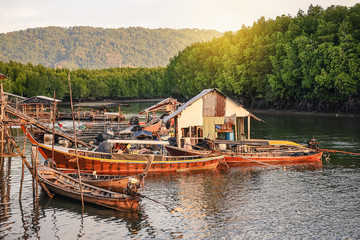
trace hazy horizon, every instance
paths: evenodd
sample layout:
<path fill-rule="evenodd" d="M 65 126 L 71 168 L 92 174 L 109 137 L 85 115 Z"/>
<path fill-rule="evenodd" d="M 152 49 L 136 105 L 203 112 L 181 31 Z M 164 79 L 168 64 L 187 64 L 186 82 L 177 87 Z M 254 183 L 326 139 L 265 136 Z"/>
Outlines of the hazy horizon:
<path fill-rule="evenodd" d="M 82 0 L 72 1 L 67 0 L 59 1 L 52 1 L 40 0 L 36 1 L 22 0 L 16 0 L 10 1 L 0 0 L 0 33 L 4 33 L 23 30 L 31 28 L 55 26 L 56 27 L 69 27 L 84 26 L 106 28 L 118 28 L 141 27 L 151 29 L 167 28 L 176 29 L 198 29 L 215 30 L 222 32 L 240 30 L 242 25 L 250 26 L 262 16 L 268 19 L 283 15 L 295 16 L 299 10 L 306 12 L 311 4 L 320 6 L 325 9 L 332 5 L 340 5 L 350 7 L 354 5 L 359 1 L 351 0 L 306 0 L 302 1 L 276 0 L 271 1 L 265 0 L 252 1 L 246 0 L 177 0 L 110 0 L 102 1 L 92 0 L 86 1 Z"/>

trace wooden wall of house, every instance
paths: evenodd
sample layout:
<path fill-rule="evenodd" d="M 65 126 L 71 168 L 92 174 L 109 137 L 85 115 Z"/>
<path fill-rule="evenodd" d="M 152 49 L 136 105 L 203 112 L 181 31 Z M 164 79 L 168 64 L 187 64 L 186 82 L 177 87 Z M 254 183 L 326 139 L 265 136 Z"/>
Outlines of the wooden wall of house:
<path fill-rule="evenodd" d="M 177 116 L 176 133 L 178 145 L 181 145 L 181 140 L 190 140 L 185 138 L 189 138 L 189 133 L 192 129 L 201 127 L 201 129 L 204 138 L 216 139 L 218 136 L 214 125 L 225 125 L 225 117 L 233 116 L 235 120 L 233 121 L 235 125 L 229 126 L 225 131 L 233 131 L 236 139 L 244 139 L 249 133 L 246 136 L 245 133 L 249 131 L 249 126 L 246 132 L 245 126 L 246 119 L 249 119 L 251 113 L 232 100 L 217 91 L 211 91 L 198 99 L 185 109 Z M 194 136 L 191 136 L 191 142 L 194 143 Z"/>
<path fill-rule="evenodd" d="M 180 144 L 182 136 L 183 137 L 188 137 L 182 135 L 182 128 L 188 128 L 191 126 L 202 126 L 203 124 L 203 120 L 202 116 L 203 110 L 202 112 L 203 106 L 203 102 L 200 98 L 199 100 L 195 102 L 185 109 L 177 119 L 177 131 L 176 129 L 177 137 L 177 141 L 178 145 Z"/>

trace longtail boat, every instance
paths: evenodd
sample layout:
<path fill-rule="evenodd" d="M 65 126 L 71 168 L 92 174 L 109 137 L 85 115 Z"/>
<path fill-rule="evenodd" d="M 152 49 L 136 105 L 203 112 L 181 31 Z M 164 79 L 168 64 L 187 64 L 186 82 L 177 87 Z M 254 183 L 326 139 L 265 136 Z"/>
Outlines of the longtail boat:
<path fill-rule="evenodd" d="M 213 151 L 209 150 L 203 150 L 189 149 L 181 148 L 173 146 L 165 146 L 165 148 L 168 152 L 170 155 L 175 156 L 193 156 L 200 155 L 209 154 Z"/>
<path fill-rule="evenodd" d="M 215 140 L 215 143 L 226 144 L 231 145 L 231 148 L 224 150 L 212 150 L 212 151 L 223 155 L 224 159 L 228 166 L 243 166 L 267 164 L 300 164 L 305 163 L 320 162 L 323 152 L 303 146 L 299 144 L 289 141 L 272 140 L 264 141 L 266 140 L 242 141 L 244 142 L 239 141 Z M 165 146 L 168 152 L 173 155 L 201 155 L 210 151 L 210 150 L 199 150 L 187 149 L 171 146 Z"/>
<path fill-rule="evenodd" d="M 184 171 L 188 170 L 205 169 L 212 169 L 218 167 L 219 161 L 223 159 L 223 155 L 215 154 L 192 156 L 170 156 L 150 154 L 136 154 L 114 153 L 108 153 L 89 151 L 77 150 L 80 171 L 92 173 L 94 170 L 100 175 L 119 175 L 133 173 L 142 173 L 146 167 L 149 159 L 154 158 L 148 173 L 159 172 Z M 75 149 L 65 148 L 54 146 L 54 160 L 57 168 L 62 168 L 77 169 L 76 156 Z M 52 146 L 50 145 L 38 143 L 28 131 L 22 125 L 22 129 L 33 144 L 38 146 L 38 150 L 45 159 L 52 158 Z"/>
<path fill-rule="evenodd" d="M 257 165 L 262 163 L 274 165 L 279 164 L 284 165 L 317 163 L 321 162 L 322 152 L 312 148 L 307 147 L 291 141 L 277 140 L 260 140 L 246 141 L 246 143 L 226 140 L 219 140 L 214 143 L 232 145 L 231 150 L 227 150 L 223 151 L 225 162 L 230 166 L 240 166 Z"/>
<path fill-rule="evenodd" d="M 84 202 L 86 202 L 121 211 L 137 211 L 139 206 L 140 198 L 136 196 L 130 196 L 125 194 L 119 193 L 114 192 L 93 186 L 85 183 L 81 183 L 82 192 Z M 81 200 L 81 193 L 80 184 L 79 180 L 73 178 L 66 174 L 38 163 L 37 166 L 37 174 L 39 181 L 43 182 L 47 189 L 52 193 L 78 200 Z"/>
<path fill-rule="evenodd" d="M 101 188 L 109 190 L 115 192 L 125 192 L 130 187 L 132 191 L 137 192 L 143 179 L 143 175 L 141 174 L 133 176 L 129 176 L 107 175 L 99 175 L 91 173 L 81 172 L 80 174 L 82 182 Z M 78 179 L 79 177 L 78 173 L 73 170 L 68 170 L 60 169 L 69 176 Z M 71 171 L 71 174 L 66 172 Z"/>
<path fill-rule="evenodd" d="M 252 153 L 224 153 L 224 158 L 226 163 L 230 166 L 244 166 L 264 164 L 268 164 L 275 165 L 279 164 L 282 165 L 303 164 L 308 163 L 321 162 L 322 152 L 309 151 L 309 152 L 300 151 L 296 152 L 292 151 L 288 152 L 281 151 L 279 152 L 274 152 Z"/>
<path fill-rule="evenodd" d="M 144 184 L 144 180 L 150 167 L 152 163 L 153 159 L 149 159 L 146 168 L 143 173 L 131 176 L 106 175 L 99 175 L 95 172 L 91 173 L 80 172 L 81 180 L 82 182 L 98 187 L 106 189 L 111 191 L 124 193 L 129 191 L 129 190 L 136 193 L 142 184 Z M 75 178 L 79 178 L 78 170 L 70 169 L 59 169 L 64 172 L 68 175 Z"/>

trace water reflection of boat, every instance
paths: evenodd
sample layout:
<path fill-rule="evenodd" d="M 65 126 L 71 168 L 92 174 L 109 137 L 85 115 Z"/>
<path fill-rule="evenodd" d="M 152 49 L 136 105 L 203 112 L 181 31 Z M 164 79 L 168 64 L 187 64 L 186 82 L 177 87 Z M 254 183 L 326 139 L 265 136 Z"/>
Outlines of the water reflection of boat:
<path fill-rule="evenodd" d="M 68 201 L 68 198 L 59 196 L 50 200 L 47 196 L 45 192 L 41 192 L 39 202 L 42 211 L 46 212 L 51 214 L 44 214 L 44 219 L 49 225 L 51 221 L 54 235 L 61 230 L 58 229 L 63 229 L 63 224 L 58 220 L 61 215 L 62 219 L 66 214 L 71 216 L 67 220 L 67 224 L 72 226 L 72 231 L 76 232 L 77 229 L 80 234 L 84 230 L 83 221 L 89 223 L 89 218 L 98 222 L 103 220 L 108 224 L 117 223 L 115 224 L 119 227 L 111 232 L 117 236 L 117 237 L 122 239 L 121 235 L 133 234 L 139 231 L 144 227 L 143 223 L 147 217 L 142 208 L 135 212 L 119 211 L 115 211 L 112 209 L 104 208 L 100 208 L 94 205 L 86 205 L 84 209 L 77 203 L 74 201 Z M 28 227 L 31 229 L 39 224 L 38 220 Z M 58 239 L 60 238 L 55 235 L 54 237 Z M 82 220 L 80 225 L 78 220 Z M 87 230 L 83 233 L 87 234 Z"/>
<path fill-rule="evenodd" d="M 100 208 L 95 205 L 85 205 L 84 212 L 85 216 L 95 216 L 96 218 L 107 219 L 119 219 L 124 220 L 129 222 L 136 221 L 140 216 L 142 211 L 141 208 L 137 211 L 115 211 L 112 209 L 104 208 Z M 60 195 L 54 198 L 50 201 L 45 192 L 41 192 L 39 196 L 39 204 L 42 209 L 54 209 L 55 213 L 57 210 L 60 213 L 64 211 L 71 212 L 77 214 L 80 218 L 83 213 L 82 208 L 76 201 L 68 201 L 68 198 Z"/>
<path fill-rule="evenodd" d="M 86 202 L 98 205 L 117 210 L 124 211 L 134 211 L 138 210 L 140 198 L 110 191 L 87 184 L 81 183 L 77 180 L 63 173 L 52 168 L 47 167 L 41 164 L 37 164 L 37 173 L 39 181 L 43 182 L 49 191 L 56 194 L 78 200 L 81 200 L 81 190 L 83 194 L 83 198 L 84 202 Z"/>

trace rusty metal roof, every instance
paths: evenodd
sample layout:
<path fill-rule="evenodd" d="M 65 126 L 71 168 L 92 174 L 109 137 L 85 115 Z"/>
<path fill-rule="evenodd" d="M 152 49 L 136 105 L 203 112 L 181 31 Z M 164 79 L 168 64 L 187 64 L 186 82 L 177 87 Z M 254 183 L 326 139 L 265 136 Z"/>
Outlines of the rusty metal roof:
<path fill-rule="evenodd" d="M 192 98 L 188 101 L 182 105 L 174 112 L 168 116 L 163 119 L 163 120 L 165 123 L 172 118 L 173 118 L 179 114 L 189 106 L 196 101 L 201 98 L 208 93 L 214 90 L 215 89 L 206 89 L 204 90 L 194 97 Z"/>

